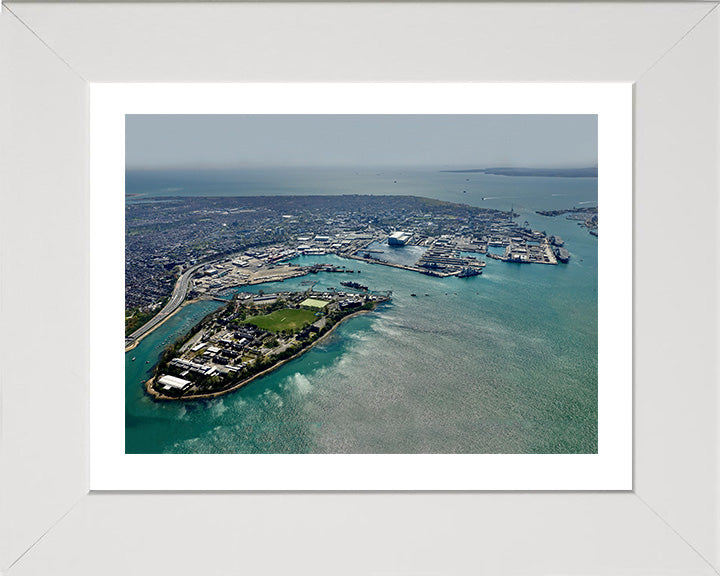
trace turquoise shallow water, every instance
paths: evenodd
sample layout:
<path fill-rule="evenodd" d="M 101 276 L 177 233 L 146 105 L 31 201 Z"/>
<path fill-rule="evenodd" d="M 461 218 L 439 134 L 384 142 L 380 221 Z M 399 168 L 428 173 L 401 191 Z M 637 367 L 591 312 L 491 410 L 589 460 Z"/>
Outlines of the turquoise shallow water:
<path fill-rule="evenodd" d="M 159 453 L 335 452 L 352 453 L 591 453 L 597 451 L 597 239 L 564 217 L 548 218 L 533 214 L 523 202 L 514 206 L 533 227 L 562 236 L 573 257 L 568 265 L 551 266 L 510 264 L 488 259 L 484 273 L 479 277 L 437 279 L 398 269 L 328 256 L 297 258 L 297 263 L 334 262 L 362 272 L 352 278 L 377 290 L 393 290 L 393 301 L 375 311 L 343 323 L 329 338 L 299 358 L 241 390 L 210 401 L 163 404 L 153 403 L 141 388 L 164 347 L 221 304 L 210 301 L 185 307 L 126 355 L 126 452 Z M 556 206 L 557 197 L 533 187 L 532 179 L 510 178 L 521 191 L 516 195 L 531 198 L 538 209 Z M 251 290 L 305 289 L 300 278 L 281 283 L 256 286 Z M 338 286 L 345 275 L 322 273 L 312 277 L 320 287 Z M 588 195 L 587 181 L 583 181 L 576 196 L 569 191 L 564 206 Z"/>

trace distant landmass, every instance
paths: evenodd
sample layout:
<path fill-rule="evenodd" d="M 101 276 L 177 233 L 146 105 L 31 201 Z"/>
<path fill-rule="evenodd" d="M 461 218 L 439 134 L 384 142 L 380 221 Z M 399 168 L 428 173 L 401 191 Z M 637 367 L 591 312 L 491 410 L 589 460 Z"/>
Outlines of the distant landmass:
<path fill-rule="evenodd" d="M 598 177 L 598 169 L 596 165 L 595 167 L 575 168 L 535 168 L 505 167 L 478 169 L 446 170 L 440 172 L 459 173 L 483 173 L 493 175 L 512 176 L 559 177 Z"/>

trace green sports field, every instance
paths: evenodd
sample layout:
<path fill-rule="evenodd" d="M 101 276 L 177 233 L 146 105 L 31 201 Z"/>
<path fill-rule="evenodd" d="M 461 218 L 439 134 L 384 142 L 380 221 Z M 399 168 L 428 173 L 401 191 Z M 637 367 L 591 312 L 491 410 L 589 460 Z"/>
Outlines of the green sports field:
<path fill-rule="evenodd" d="M 312 322 L 316 319 L 315 312 L 305 309 L 281 309 L 266 315 L 251 317 L 244 323 L 254 325 L 262 329 L 273 332 L 280 332 L 288 329 L 293 330 L 297 330 Z"/>

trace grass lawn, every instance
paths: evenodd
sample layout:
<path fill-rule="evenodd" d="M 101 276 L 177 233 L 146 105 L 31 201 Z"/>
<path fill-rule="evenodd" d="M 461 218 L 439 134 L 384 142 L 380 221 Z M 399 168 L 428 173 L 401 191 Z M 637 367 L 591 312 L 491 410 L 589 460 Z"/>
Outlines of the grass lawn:
<path fill-rule="evenodd" d="M 281 309 L 266 315 L 256 316 L 252 317 L 245 321 L 246 324 L 251 324 L 265 330 L 273 332 L 278 332 L 289 329 L 293 330 L 297 330 L 316 320 L 315 312 L 311 310 L 301 309 Z"/>

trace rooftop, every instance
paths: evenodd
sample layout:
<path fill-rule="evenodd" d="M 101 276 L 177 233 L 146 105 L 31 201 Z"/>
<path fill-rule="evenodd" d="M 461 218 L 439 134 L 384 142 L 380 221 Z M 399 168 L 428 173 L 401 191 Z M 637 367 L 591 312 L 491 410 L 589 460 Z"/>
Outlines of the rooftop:
<path fill-rule="evenodd" d="M 190 381 L 169 375 L 163 375 L 158 381 L 161 385 L 178 389 L 181 389 L 192 383 Z"/>
<path fill-rule="evenodd" d="M 321 309 L 328 305 L 327 301 L 311 298 L 307 298 L 300 303 L 301 306 L 305 306 L 307 307 Z"/>

